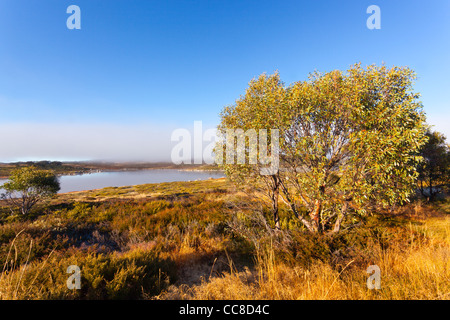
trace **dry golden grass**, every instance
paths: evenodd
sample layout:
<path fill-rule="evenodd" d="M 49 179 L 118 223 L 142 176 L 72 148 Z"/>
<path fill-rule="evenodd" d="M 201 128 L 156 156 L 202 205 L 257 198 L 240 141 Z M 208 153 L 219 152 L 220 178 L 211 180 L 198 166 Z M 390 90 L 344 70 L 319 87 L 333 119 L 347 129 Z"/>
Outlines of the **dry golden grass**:
<path fill-rule="evenodd" d="M 277 261 L 273 248 L 269 248 L 257 257 L 255 270 L 246 269 L 240 272 L 232 269 L 222 276 L 203 280 L 202 284 L 191 286 L 172 286 L 158 298 L 165 299 L 281 299 L 308 299 L 312 300 L 329 299 L 386 299 L 390 300 L 401 299 L 450 299 L 450 217 L 445 216 L 425 219 L 422 225 L 415 226 L 411 225 L 411 231 L 418 231 L 426 235 L 426 241 L 421 240 L 411 241 L 408 249 L 393 247 L 383 251 L 380 246 L 372 248 L 376 253 L 376 263 L 381 269 L 381 289 L 368 289 L 366 284 L 368 276 L 365 267 L 355 266 L 351 260 L 339 271 L 328 264 L 318 261 L 307 267 L 293 266 L 281 261 Z M 411 232 L 411 238 L 415 233 Z"/>
<path fill-rule="evenodd" d="M 280 212 L 283 231 L 274 231 L 257 202 L 236 191 L 222 179 L 187 183 L 172 183 L 105 189 L 82 193 L 60 195 L 44 210 L 31 217 L 11 217 L 6 210 L 0 221 L 0 259 L 2 266 L 0 277 L 0 299 L 250 299 L 450 299 L 450 201 L 443 201 L 434 205 L 423 205 L 418 202 L 401 208 L 394 214 L 378 214 L 365 218 L 362 226 L 334 236 L 314 235 L 303 231 L 285 211 Z M 67 265 L 80 264 L 83 271 L 83 289 L 75 292 L 66 289 Z M 367 266 L 377 264 L 381 271 L 381 290 L 367 289 Z"/>

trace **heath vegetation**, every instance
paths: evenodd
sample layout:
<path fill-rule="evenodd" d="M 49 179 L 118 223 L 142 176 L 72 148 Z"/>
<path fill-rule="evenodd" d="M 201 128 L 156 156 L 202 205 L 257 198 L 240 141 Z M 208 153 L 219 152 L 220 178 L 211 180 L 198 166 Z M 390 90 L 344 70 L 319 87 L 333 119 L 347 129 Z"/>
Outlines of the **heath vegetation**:
<path fill-rule="evenodd" d="M 271 299 L 447 299 L 450 291 L 449 278 L 450 233 L 449 202 L 443 199 L 430 204 L 419 200 L 391 211 L 381 211 L 361 217 L 361 225 L 335 234 L 310 233 L 291 213 L 285 204 L 280 205 L 280 231 L 275 228 L 269 208 L 256 197 L 242 192 L 224 179 L 205 181 L 104 189 L 103 200 L 96 200 L 96 191 L 60 195 L 35 207 L 29 215 L 12 214 L 7 206 L 2 207 L 0 234 L 0 252 L 2 272 L 0 278 L 0 294 L 3 299 Z M 380 266 L 382 286 L 380 290 L 369 290 L 366 285 L 368 265 Z M 68 290 L 66 282 L 69 276 L 66 271 L 71 264 L 81 268 L 81 290 Z"/>

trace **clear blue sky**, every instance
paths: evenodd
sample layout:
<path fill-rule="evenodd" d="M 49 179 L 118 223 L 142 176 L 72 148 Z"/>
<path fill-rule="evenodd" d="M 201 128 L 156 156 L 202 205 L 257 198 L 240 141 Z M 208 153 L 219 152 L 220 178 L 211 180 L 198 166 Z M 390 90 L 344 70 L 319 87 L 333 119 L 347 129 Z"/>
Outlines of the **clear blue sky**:
<path fill-rule="evenodd" d="M 263 72 L 271 73 L 278 70 L 285 83 L 306 79 L 311 71 L 345 70 L 353 63 L 408 66 L 418 73 L 415 89 L 422 94 L 422 101 L 430 123 L 450 137 L 449 122 L 450 92 L 450 1 L 439 0 L 419 1 L 414 0 L 294 1 L 199 0 L 195 1 L 85 0 L 42 0 L 38 1 L 2 0 L 0 4 L 0 134 L 9 134 L 0 147 L 0 162 L 37 158 L 81 159 L 114 157 L 114 149 L 125 159 L 163 159 L 170 150 L 170 133 L 173 128 L 191 127 L 195 120 L 202 120 L 205 126 L 213 127 L 219 122 L 218 114 L 223 107 L 233 103 L 244 91 L 249 81 Z M 381 8 L 381 30 L 370 30 L 366 27 L 367 7 L 374 4 Z M 81 8 L 81 30 L 70 30 L 66 27 L 67 7 L 73 4 Z M 145 140 L 148 134 L 154 135 L 152 139 Z M 137 149 L 149 149 L 145 154 Z"/>

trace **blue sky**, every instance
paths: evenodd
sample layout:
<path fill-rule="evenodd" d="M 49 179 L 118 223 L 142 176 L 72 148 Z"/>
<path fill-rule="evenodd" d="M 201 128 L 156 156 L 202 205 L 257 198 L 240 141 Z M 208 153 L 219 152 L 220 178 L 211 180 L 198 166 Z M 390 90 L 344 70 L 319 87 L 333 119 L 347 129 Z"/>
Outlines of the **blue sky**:
<path fill-rule="evenodd" d="M 0 134 L 9 136 L 1 142 L 0 161 L 10 161 L 34 159 L 85 159 L 162 160 L 170 158 L 170 133 L 175 128 L 191 128 L 195 120 L 202 120 L 205 128 L 216 126 L 219 120 L 218 114 L 225 105 L 232 104 L 245 90 L 249 81 L 263 72 L 272 73 L 277 70 L 286 84 L 305 79 L 311 71 L 345 70 L 353 63 L 408 66 L 418 73 L 415 89 L 422 94 L 422 101 L 430 123 L 450 137 L 449 123 L 450 89 L 450 2 L 438 0 L 422 1 L 356 1 L 255 1 L 205 0 L 201 1 L 79 0 L 43 0 L 39 1 L 1 0 L 0 5 Z M 381 8 L 381 30 L 370 30 L 366 27 L 367 7 L 374 4 Z M 81 8 L 81 30 L 70 30 L 66 27 L 67 7 L 73 4 Z"/>

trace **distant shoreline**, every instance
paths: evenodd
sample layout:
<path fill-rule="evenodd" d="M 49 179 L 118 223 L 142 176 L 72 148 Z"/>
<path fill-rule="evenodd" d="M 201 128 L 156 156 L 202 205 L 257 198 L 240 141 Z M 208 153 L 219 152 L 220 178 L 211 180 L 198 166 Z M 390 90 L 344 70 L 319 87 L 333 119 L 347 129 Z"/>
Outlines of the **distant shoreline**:
<path fill-rule="evenodd" d="M 191 172 L 218 172 L 223 173 L 224 171 L 220 169 L 195 169 L 179 168 L 175 168 L 169 167 L 171 168 L 156 167 L 158 168 L 131 168 L 113 169 L 97 170 L 85 172 L 77 173 L 79 172 L 73 173 L 68 173 L 58 174 L 58 176 L 73 176 L 77 175 L 94 174 L 96 173 L 115 172 L 140 171 L 155 170 L 173 170 Z M 4 177 L 0 177 L 0 179 L 5 179 L 9 177 L 2 178 Z"/>
<path fill-rule="evenodd" d="M 38 161 L 34 162 L 0 163 L 0 179 L 8 179 L 9 176 L 12 170 L 20 167 L 31 166 L 36 166 L 42 169 L 54 170 L 57 176 L 90 174 L 104 172 L 112 172 L 135 171 L 161 169 L 166 169 L 186 171 L 211 172 L 224 172 L 215 165 L 201 164 L 183 164 L 177 165 L 172 163 L 162 162 L 156 163 L 134 162 L 126 162 L 122 163 L 118 162 L 70 162 L 48 161 Z"/>

